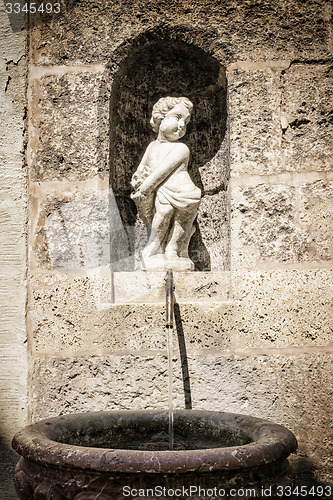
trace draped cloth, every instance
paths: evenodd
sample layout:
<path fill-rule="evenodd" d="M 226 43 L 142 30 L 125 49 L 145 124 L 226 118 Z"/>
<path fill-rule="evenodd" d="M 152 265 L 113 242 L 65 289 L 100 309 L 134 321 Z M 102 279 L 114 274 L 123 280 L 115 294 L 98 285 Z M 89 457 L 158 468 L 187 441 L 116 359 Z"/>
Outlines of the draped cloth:
<path fill-rule="evenodd" d="M 198 187 L 194 186 L 192 190 L 188 192 L 176 192 L 172 190 L 164 185 L 161 185 L 156 192 L 152 191 L 146 196 L 135 197 L 134 200 L 137 206 L 140 215 L 145 224 L 150 227 L 151 226 L 155 211 L 155 196 L 160 203 L 166 205 L 171 205 L 175 210 L 182 209 L 199 204 L 201 197 L 201 191 Z"/>
<path fill-rule="evenodd" d="M 158 188 L 156 193 L 156 197 L 161 204 L 167 204 L 171 205 L 175 209 L 183 209 L 188 207 L 199 203 L 201 198 L 201 193 L 200 189 L 194 186 L 192 190 L 188 192 L 176 192 L 170 189 L 164 185 L 163 185 Z"/>

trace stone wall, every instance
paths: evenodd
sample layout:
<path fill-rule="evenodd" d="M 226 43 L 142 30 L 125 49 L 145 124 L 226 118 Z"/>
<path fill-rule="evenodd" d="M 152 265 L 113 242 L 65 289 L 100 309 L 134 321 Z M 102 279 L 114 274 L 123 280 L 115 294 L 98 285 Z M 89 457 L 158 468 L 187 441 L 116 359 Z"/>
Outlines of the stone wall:
<path fill-rule="evenodd" d="M 177 406 L 241 412 L 267 418 L 290 427 L 300 441 L 297 462 L 300 473 L 326 481 L 333 480 L 329 418 L 332 413 L 332 385 L 329 379 L 332 368 L 332 163 L 333 125 L 331 96 L 332 72 L 331 8 L 328 0 L 302 2 L 298 0 L 219 2 L 205 0 L 173 2 L 99 1 L 65 2 L 61 15 L 34 17 L 30 33 L 30 55 L 28 101 L 28 140 L 27 155 L 30 199 L 28 328 L 31 359 L 31 420 L 81 410 L 147 408 L 162 408 L 167 406 L 167 369 L 164 333 L 163 274 L 124 271 L 133 257 L 125 214 L 132 220 L 126 186 L 114 193 L 112 164 L 114 128 L 110 111 L 116 109 L 117 78 L 127 78 L 128 61 L 144 47 L 184 44 L 205 53 L 223 68 L 220 83 L 227 91 L 224 143 L 212 159 L 199 168 L 200 180 L 208 183 L 198 225 L 214 266 L 189 275 L 176 274 L 177 322 L 175 389 Z M 130 119 L 131 97 L 123 103 L 131 127 L 135 130 L 135 116 L 142 136 L 143 118 L 139 112 Z M 120 143 L 116 149 L 132 148 L 127 167 L 134 171 L 136 150 L 132 143 Z M 108 242 L 120 242 L 124 251 L 119 253 L 116 267 Z M 209 124 L 203 124 L 204 136 Z"/>
<path fill-rule="evenodd" d="M 25 317 L 26 311 L 26 239 L 27 217 L 26 172 L 24 166 L 24 144 L 26 101 L 26 78 L 27 68 L 26 45 L 27 32 L 25 18 L 8 19 L 3 2 L 0 6 L 0 157 L 1 166 L 0 187 L 0 335 L 1 342 L 0 349 L 1 364 L 0 372 L 0 497 L 8 500 L 17 499 L 13 484 L 13 472 L 17 457 L 11 449 L 11 441 L 15 432 L 27 422 L 27 353 Z"/>

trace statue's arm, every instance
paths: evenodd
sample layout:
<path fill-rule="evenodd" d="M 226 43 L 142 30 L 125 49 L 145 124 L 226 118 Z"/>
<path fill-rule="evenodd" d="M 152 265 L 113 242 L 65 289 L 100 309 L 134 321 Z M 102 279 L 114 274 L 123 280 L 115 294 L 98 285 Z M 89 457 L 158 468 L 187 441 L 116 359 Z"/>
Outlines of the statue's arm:
<path fill-rule="evenodd" d="M 148 154 L 148 152 L 149 146 L 148 146 L 145 152 L 137 169 L 133 175 L 131 180 L 131 184 L 134 190 L 138 189 L 142 183 L 142 172 L 144 168 Z"/>
<path fill-rule="evenodd" d="M 160 184 L 180 165 L 185 162 L 188 163 L 189 157 L 189 149 L 185 144 L 181 143 L 176 143 L 165 159 L 158 168 L 154 169 L 154 170 L 145 180 L 140 187 L 140 192 L 145 193 L 156 188 Z"/>

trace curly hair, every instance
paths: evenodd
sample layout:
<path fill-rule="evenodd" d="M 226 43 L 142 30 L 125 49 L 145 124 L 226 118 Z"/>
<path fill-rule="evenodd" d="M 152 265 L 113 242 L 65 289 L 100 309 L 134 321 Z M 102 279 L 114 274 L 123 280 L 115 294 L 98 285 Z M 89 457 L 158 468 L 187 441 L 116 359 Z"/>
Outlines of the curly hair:
<path fill-rule="evenodd" d="M 179 103 L 183 103 L 190 113 L 192 112 L 193 106 L 192 102 L 188 98 L 184 97 L 162 97 L 157 101 L 153 107 L 151 121 L 150 119 L 150 124 L 154 132 L 158 133 L 159 127 L 161 122 L 168 112 Z"/>

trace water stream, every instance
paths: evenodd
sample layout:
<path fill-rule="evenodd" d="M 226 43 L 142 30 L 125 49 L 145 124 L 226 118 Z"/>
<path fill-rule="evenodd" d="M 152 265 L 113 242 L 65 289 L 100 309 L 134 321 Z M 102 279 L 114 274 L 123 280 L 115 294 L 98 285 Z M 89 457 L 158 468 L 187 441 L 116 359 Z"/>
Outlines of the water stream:
<path fill-rule="evenodd" d="M 173 367 L 172 363 L 173 351 L 173 328 L 174 306 L 173 281 L 173 271 L 170 269 L 168 269 L 166 279 L 166 323 L 167 345 L 168 369 L 168 406 L 169 428 L 169 450 L 173 450 L 174 444 L 174 436 L 173 423 L 174 419 L 173 410 Z"/>
<path fill-rule="evenodd" d="M 173 408 L 173 374 L 172 357 L 173 335 L 173 327 L 166 327 L 167 335 L 167 345 L 168 367 L 168 405 L 169 427 L 169 450 L 173 450 L 174 445 L 173 440 L 174 442 L 173 419 L 174 421 Z"/>

